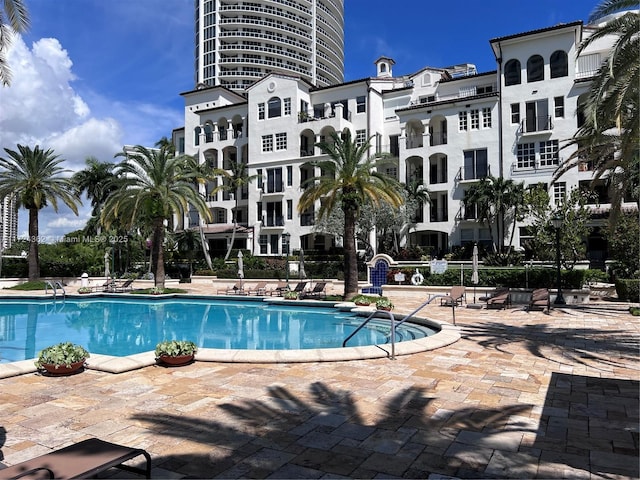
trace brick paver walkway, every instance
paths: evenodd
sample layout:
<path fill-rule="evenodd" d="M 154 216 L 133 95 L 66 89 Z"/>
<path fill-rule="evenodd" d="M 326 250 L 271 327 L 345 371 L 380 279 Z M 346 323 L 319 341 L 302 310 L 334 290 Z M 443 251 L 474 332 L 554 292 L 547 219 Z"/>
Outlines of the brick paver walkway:
<path fill-rule="evenodd" d="M 515 308 L 503 312 L 458 308 L 456 318 L 464 337 L 454 345 L 438 350 L 399 358 L 330 363 L 292 364 L 232 364 L 197 362 L 181 368 L 150 367 L 117 375 L 89 370 L 75 376 L 54 378 L 31 374 L 0 380 L 0 459 L 11 465 L 92 436 L 146 450 L 153 456 L 153 478 L 638 478 L 639 372 L 639 321 L 619 307 L 602 305 L 591 308 L 553 310 L 549 315 Z M 450 307 L 428 307 L 430 317 L 451 320 Z M 412 300 L 395 299 L 398 309 L 410 309 Z"/>

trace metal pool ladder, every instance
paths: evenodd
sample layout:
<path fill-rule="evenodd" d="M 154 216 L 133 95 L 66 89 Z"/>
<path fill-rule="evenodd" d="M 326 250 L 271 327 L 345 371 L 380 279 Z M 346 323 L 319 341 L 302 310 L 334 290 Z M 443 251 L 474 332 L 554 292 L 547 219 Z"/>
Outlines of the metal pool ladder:
<path fill-rule="evenodd" d="M 342 347 L 346 347 L 347 342 L 353 337 L 374 318 L 380 318 L 377 314 L 384 314 L 388 315 L 390 321 L 391 327 L 390 337 L 391 341 L 391 359 L 395 361 L 395 340 L 396 328 L 414 316 L 427 305 L 431 303 L 433 300 L 448 296 L 440 294 L 431 296 L 418 307 L 407 315 L 400 321 L 396 323 L 395 316 L 389 311 L 385 311 L 377 310 L 371 313 L 356 330 L 349 335 L 342 343 Z M 452 303 L 453 324 L 455 325 L 455 302 Z"/>
<path fill-rule="evenodd" d="M 57 297 L 57 291 L 61 289 L 63 301 L 65 298 L 66 300 L 66 292 L 64 288 L 64 287 L 60 281 L 50 282 L 52 281 L 45 281 L 45 294 L 47 294 L 50 287 L 53 293 L 54 301 Z"/>

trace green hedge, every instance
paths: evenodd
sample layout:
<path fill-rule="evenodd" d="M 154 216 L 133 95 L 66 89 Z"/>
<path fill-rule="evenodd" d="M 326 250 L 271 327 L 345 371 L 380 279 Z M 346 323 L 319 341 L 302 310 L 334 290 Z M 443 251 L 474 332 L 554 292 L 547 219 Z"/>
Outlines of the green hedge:
<path fill-rule="evenodd" d="M 555 288 L 557 280 L 557 270 L 549 268 L 534 268 L 526 269 L 522 267 L 512 268 L 480 268 L 478 273 L 479 281 L 477 285 L 495 287 L 524 288 Z M 461 273 L 460 268 L 450 268 L 442 274 L 431 274 L 428 269 L 419 269 L 425 278 L 423 285 L 445 286 L 460 285 Z M 562 289 L 580 289 L 592 275 L 590 270 L 561 270 Z M 393 280 L 395 273 L 405 273 L 405 284 L 410 282 L 412 276 L 415 272 L 415 268 L 404 268 L 400 269 L 391 269 L 388 274 L 388 284 L 396 284 Z M 472 274 L 471 268 L 463 268 L 463 285 L 472 286 L 471 278 Z"/>
<path fill-rule="evenodd" d="M 636 279 L 617 279 L 615 282 L 616 290 L 619 301 L 640 302 L 640 280 Z"/>

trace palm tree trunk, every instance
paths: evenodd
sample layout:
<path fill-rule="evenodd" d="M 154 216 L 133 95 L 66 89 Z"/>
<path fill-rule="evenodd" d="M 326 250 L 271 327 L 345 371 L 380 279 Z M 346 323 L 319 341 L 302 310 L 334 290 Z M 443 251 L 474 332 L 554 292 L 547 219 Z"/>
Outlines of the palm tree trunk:
<path fill-rule="evenodd" d="M 29 244 L 28 267 L 28 279 L 31 281 L 39 279 L 40 275 L 39 260 L 39 247 L 38 242 L 39 238 L 38 212 L 38 208 L 29 208 Z"/>
<path fill-rule="evenodd" d="M 345 270 L 344 293 L 345 300 L 352 298 L 358 291 L 358 277 L 357 264 L 356 237 L 355 233 L 356 229 L 356 218 L 357 210 L 352 208 L 346 208 L 344 214 L 345 214 L 344 235 L 344 264 Z"/>
<path fill-rule="evenodd" d="M 152 255 L 155 260 L 155 266 L 154 285 L 159 288 L 164 288 L 165 284 L 165 278 L 164 255 L 163 249 L 164 235 L 164 222 L 163 218 L 159 217 L 154 220 L 152 247 L 153 254 Z"/>

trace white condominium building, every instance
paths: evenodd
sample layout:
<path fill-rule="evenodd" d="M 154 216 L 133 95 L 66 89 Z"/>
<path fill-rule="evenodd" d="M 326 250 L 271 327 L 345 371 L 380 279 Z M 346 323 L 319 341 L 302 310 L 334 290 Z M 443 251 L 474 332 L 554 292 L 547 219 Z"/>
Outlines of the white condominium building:
<path fill-rule="evenodd" d="M 386 171 L 402 182 L 418 181 L 428 190 L 432 202 L 424 205 L 410 231 L 405 232 L 403 242 L 418 245 L 439 256 L 466 242 L 489 243 L 489 228 L 479 220 L 475 205 L 464 205 L 464 191 L 488 173 L 528 185 L 545 183 L 555 204 L 574 187 L 587 186 L 593 177 L 592 165 L 584 163 L 552 182 L 554 171 L 573 152 L 560 146 L 574 135 L 583 120 L 580 108 L 587 96 L 590 80 L 609 52 L 612 42 L 601 41 L 577 56 L 577 45 L 592 30 L 580 21 L 488 40 L 497 65 L 494 71 L 477 73 L 472 63 L 442 68 L 426 67 L 410 75 L 393 76 L 394 60 L 382 56 L 376 62 L 376 76 L 334 85 L 314 85 L 308 76 L 296 71 L 275 71 L 251 80 L 242 92 L 226 89 L 223 83 L 183 93 L 185 104 L 185 125 L 172 133 L 179 152 L 198 156 L 200 161 L 227 170 L 232 162 L 243 162 L 257 179 L 241 190 L 237 198 L 232 192 L 215 192 L 223 177 L 201 187 L 213 215 L 213 223 L 207 224 L 192 211 L 184 226 L 203 228 L 213 254 L 224 254 L 232 235 L 232 209 L 237 208 L 238 230 L 233 247 L 247 249 L 257 255 L 282 255 L 284 234 L 290 234 L 292 249 L 327 250 L 338 240 L 314 230 L 319 204 L 305 212 L 298 212 L 298 202 L 306 180 L 321 173 L 306 162 L 322 157 L 316 143 L 330 138 L 331 133 L 349 131 L 359 143 L 371 138 L 371 154 L 388 151 L 398 162 Z M 605 245 L 597 227 L 587 240 L 590 257 L 595 261 L 604 254 Z M 597 212 L 607 211 L 609 198 L 603 181 L 600 197 L 593 201 L 595 226 Z M 526 220 L 516 224 L 514 246 L 521 246 L 531 232 Z M 261 2 L 281 5 L 290 2 Z"/>
<path fill-rule="evenodd" d="M 9 248 L 17 240 L 18 228 L 18 214 L 15 196 L 7 196 L 0 203 L 0 251 Z"/>
<path fill-rule="evenodd" d="M 298 76 L 317 86 L 327 86 L 342 83 L 344 79 L 344 0 L 195 0 L 195 31 L 196 39 L 195 61 L 196 83 L 211 86 L 220 85 L 232 90 L 241 92 L 267 74 L 273 72 L 282 72 Z"/>

